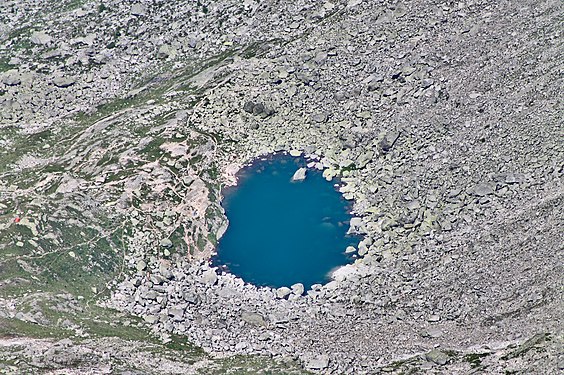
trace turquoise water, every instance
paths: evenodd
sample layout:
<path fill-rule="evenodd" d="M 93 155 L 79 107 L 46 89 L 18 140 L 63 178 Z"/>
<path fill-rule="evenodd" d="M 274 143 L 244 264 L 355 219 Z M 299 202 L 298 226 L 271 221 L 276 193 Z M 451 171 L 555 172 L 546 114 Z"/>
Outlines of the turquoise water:
<path fill-rule="evenodd" d="M 324 179 L 320 170 L 308 169 L 306 180 L 297 182 L 290 182 L 294 172 L 307 164 L 305 159 L 277 153 L 264 160 L 257 160 L 251 166 L 243 168 L 238 175 L 238 185 L 223 190 L 224 199 L 222 203 L 229 221 L 228 229 L 219 242 L 214 265 L 224 267 L 232 273 L 255 285 L 275 287 L 288 286 L 300 282 L 308 289 L 312 284 L 329 282 L 329 272 L 339 266 L 350 262 L 350 258 L 343 253 L 348 245 L 357 246 L 359 238 L 346 235 L 351 217 L 349 213 L 350 205 L 335 188 L 333 184 Z"/>

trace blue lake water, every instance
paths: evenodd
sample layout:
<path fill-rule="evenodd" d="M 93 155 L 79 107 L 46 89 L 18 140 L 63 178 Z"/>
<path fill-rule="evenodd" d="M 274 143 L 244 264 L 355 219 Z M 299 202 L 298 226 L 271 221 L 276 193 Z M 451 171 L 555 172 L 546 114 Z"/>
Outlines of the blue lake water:
<path fill-rule="evenodd" d="M 292 183 L 291 179 L 297 168 L 306 166 L 306 160 L 282 154 L 276 154 L 242 169 L 238 175 L 238 185 L 223 190 L 224 199 L 222 203 L 229 221 L 228 229 L 219 242 L 214 265 L 224 267 L 247 282 L 257 285 L 274 287 L 287 286 L 300 282 L 308 289 L 312 284 L 329 282 L 329 273 L 338 266 L 346 264 L 351 260 L 344 252 L 348 245 L 358 246 L 359 237 L 347 236 L 350 218 L 350 205 L 335 188 L 334 184 L 325 180 L 320 170 L 308 169 L 306 180 Z"/>

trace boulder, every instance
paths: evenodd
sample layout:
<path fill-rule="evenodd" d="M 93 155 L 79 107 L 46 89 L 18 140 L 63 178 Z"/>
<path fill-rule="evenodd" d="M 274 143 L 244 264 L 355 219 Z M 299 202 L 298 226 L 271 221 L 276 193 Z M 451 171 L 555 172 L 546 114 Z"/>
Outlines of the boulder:
<path fill-rule="evenodd" d="M 61 88 L 66 88 L 75 84 L 76 82 L 76 80 L 72 77 L 55 77 L 53 80 L 53 84 L 58 87 Z"/>
<path fill-rule="evenodd" d="M 182 321 L 183 319 L 184 313 L 184 309 L 179 307 L 173 307 L 175 308 L 170 308 L 168 311 L 169 316 L 170 316 L 176 321 Z"/>
<path fill-rule="evenodd" d="M 392 132 L 388 132 L 384 137 L 379 143 L 379 146 L 381 150 L 385 153 L 389 152 L 392 148 L 396 142 L 399 137 L 399 132 L 394 131 Z"/>
<path fill-rule="evenodd" d="M 474 187 L 472 191 L 473 195 L 480 197 L 481 197 L 493 194 L 495 190 L 495 185 L 491 183 L 480 183 Z"/>
<path fill-rule="evenodd" d="M 314 356 L 308 357 L 305 361 L 305 365 L 306 369 L 311 370 L 315 370 L 319 371 L 323 370 L 327 368 L 329 364 L 329 356 L 327 355 L 316 355 L 318 356 Z"/>
<path fill-rule="evenodd" d="M 274 114 L 276 112 L 270 108 L 266 107 L 263 103 L 260 102 L 246 101 L 243 107 L 243 110 L 248 113 L 256 116 L 260 116 L 262 118 L 266 118 Z"/>
<path fill-rule="evenodd" d="M 303 167 L 301 168 L 299 168 L 294 174 L 291 180 L 292 181 L 302 181 L 306 179 L 307 169 L 308 168 Z"/>
<path fill-rule="evenodd" d="M 38 45 L 47 45 L 51 43 L 52 39 L 52 37 L 47 34 L 43 32 L 35 32 L 31 34 L 30 40 L 31 42 Z"/>
<path fill-rule="evenodd" d="M 447 354 L 437 349 L 434 349 L 426 354 L 425 356 L 428 361 L 439 365 L 443 365 L 447 364 L 449 358 Z"/>
<path fill-rule="evenodd" d="M 351 254 L 356 252 L 357 250 L 352 246 L 348 246 L 345 250 L 345 254 Z"/>
<path fill-rule="evenodd" d="M 214 285 L 216 284 L 218 279 L 217 275 L 214 270 L 210 270 L 212 269 L 205 271 L 202 275 L 201 281 L 206 284 L 209 285 Z"/>
<path fill-rule="evenodd" d="M 147 13 L 147 8 L 144 4 L 136 3 L 131 6 L 131 14 L 135 16 L 145 16 Z"/>
<path fill-rule="evenodd" d="M 188 290 L 183 292 L 183 300 L 191 304 L 196 304 L 200 303 L 201 300 L 199 296 L 195 292 Z"/>
<path fill-rule="evenodd" d="M 177 53 L 176 49 L 172 46 L 167 44 L 164 44 L 159 47 L 158 54 L 159 58 L 170 58 L 168 57 L 174 58 L 177 54 Z"/>
<path fill-rule="evenodd" d="M 160 246 L 167 248 L 169 248 L 173 245 L 171 240 L 167 238 L 164 238 L 160 240 Z"/>
<path fill-rule="evenodd" d="M 291 286 L 292 293 L 293 293 L 296 295 L 303 295 L 303 294 L 305 290 L 304 285 L 301 283 L 296 283 Z"/>
<path fill-rule="evenodd" d="M 254 325 L 266 327 L 267 325 L 265 320 L 263 316 L 257 313 L 245 311 L 243 311 L 241 315 L 241 319 L 245 322 Z"/>
<path fill-rule="evenodd" d="M 281 287 L 276 290 L 276 296 L 281 299 L 285 298 L 286 297 L 292 293 L 292 291 L 290 288 L 286 287 Z"/>
<path fill-rule="evenodd" d="M 145 270 L 147 266 L 146 262 L 142 260 L 139 260 L 136 264 L 136 270 L 140 272 Z"/>
<path fill-rule="evenodd" d="M 159 319 L 159 316 L 157 315 L 153 315 L 154 314 L 150 315 L 145 315 L 143 318 L 147 323 L 152 324 L 157 323 Z"/>
<path fill-rule="evenodd" d="M 2 78 L 2 83 L 8 86 L 16 86 L 21 84 L 21 79 L 17 71 L 15 70 L 10 70 L 6 72 L 6 73 Z"/>

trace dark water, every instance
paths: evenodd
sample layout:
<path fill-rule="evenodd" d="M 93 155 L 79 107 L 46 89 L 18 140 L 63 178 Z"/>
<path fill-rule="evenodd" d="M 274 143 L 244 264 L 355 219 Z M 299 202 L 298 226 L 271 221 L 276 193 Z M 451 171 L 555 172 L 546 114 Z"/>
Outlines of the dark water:
<path fill-rule="evenodd" d="M 300 281 L 308 289 L 312 284 L 329 282 L 329 272 L 351 260 L 344 253 L 346 246 L 358 244 L 359 238 L 346 235 L 349 225 L 350 216 L 348 212 L 350 206 L 335 189 L 334 184 L 323 179 L 321 171 L 308 169 L 306 181 L 291 182 L 291 178 L 297 169 L 306 165 L 304 158 L 295 158 L 288 155 L 276 154 L 265 160 L 258 160 L 251 166 L 244 168 L 239 174 L 238 186 L 225 189 L 223 203 L 229 222 L 229 227 L 219 243 L 214 265 L 225 266 L 230 272 L 255 285 L 276 287 L 289 286 Z"/>

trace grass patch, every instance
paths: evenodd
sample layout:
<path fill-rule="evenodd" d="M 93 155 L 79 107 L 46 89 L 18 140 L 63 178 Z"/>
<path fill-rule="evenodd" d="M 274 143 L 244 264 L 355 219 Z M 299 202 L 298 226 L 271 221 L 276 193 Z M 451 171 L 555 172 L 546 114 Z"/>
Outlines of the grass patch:
<path fill-rule="evenodd" d="M 277 361 L 265 356 L 240 356 L 238 355 L 220 359 L 214 367 L 199 370 L 198 374 L 215 375 L 222 375 L 226 374 L 241 375 L 267 375 L 281 374 L 288 375 L 297 374 L 304 375 L 312 373 L 300 368 L 299 364 L 292 360 Z"/>
<path fill-rule="evenodd" d="M 8 58 L 4 57 L 0 57 L 0 73 L 7 71 L 13 68 L 8 64 L 9 60 Z"/>
<path fill-rule="evenodd" d="M 60 339 L 68 337 L 68 331 L 60 328 L 48 326 L 44 326 L 37 324 L 16 319 L 0 318 L 0 337 L 3 338 L 30 337 L 42 339 L 45 338 Z"/>
<path fill-rule="evenodd" d="M 491 354 L 489 353 L 470 353 L 472 354 L 468 354 L 464 355 L 464 360 L 470 364 L 472 368 L 476 368 L 481 366 L 481 362 L 483 358 L 488 356 Z"/>

